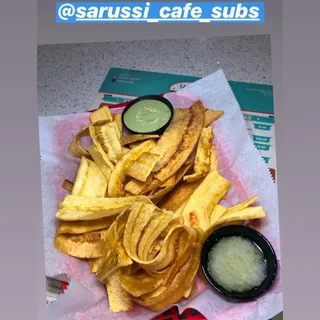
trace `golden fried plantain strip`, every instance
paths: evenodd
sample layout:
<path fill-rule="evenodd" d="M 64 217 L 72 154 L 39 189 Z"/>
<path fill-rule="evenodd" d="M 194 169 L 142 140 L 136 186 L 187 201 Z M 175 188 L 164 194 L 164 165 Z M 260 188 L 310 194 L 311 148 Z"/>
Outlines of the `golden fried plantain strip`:
<path fill-rule="evenodd" d="M 90 268 L 90 270 L 92 273 L 96 273 L 99 268 L 100 265 L 103 260 L 103 258 L 101 257 L 99 258 L 88 259 L 88 263 Z"/>
<path fill-rule="evenodd" d="M 121 142 L 122 146 L 129 145 L 130 145 L 136 142 L 141 142 L 141 141 L 153 139 L 153 140 L 159 138 L 159 135 L 149 135 L 137 134 L 133 134 L 135 135 L 122 136 L 121 138 Z"/>
<path fill-rule="evenodd" d="M 121 114 L 114 114 L 113 119 L 113 120 L 117 125 L 120 135 L 120 139 L 122 137 L 123 131 L 122 118 Z"/>
<path fill-rule="evenodd" d="M 132 275 L 127 275 L 121 274 L 120 276 L 120 280 L 122 288 L 134 297 L 140 297 L 140 296 L 148 293 L 153 291 L 159 287 L 163 281 L 162 279 L 158 279 L 151 276 L 145 272 L 141 272 L 143 273 Z"/>
<path fill-rule="evenodd" d="M 257 206 L 255 207 L 248 207 L 241 210 L 238 210 L 227 212 L 218 220 L 217 224 L 222 224 L 235 221 L 257 219 L 265 218 L 267 216 L 262 206 Z"/>
<path fill-rule="evenodd" d="M 184 177 L 184 181 L 190 182 L 195 181 L 202 178 L 209 172 L 210 168 L 211 152 L 211 148 L 213 137 L 213 128 L 211 126 L 202 129 L 198 143 L 197 147 L 195 160 L 194 165 L 194 172 L 196 173 Z"/>
<path fill-rule="evenodd" d="M 203 181 L 190 197 L 187 203 L 182 212 L 185 224 L 188 226 L 196 227 L 200 227 L 204 231 L 210 227 L 210 223 L 209 216 L 214 207 L 226 194 L 231 188 L 231 184 L 216 171 L 211 171 L 205 178 Z"/>
<path fill-rule="evenodd" d="M 74 183 L 66 179 L 67 180 L 64 180 L 62 184 L 62 188 L 66 190 L 67 191 L 72 192 L 72 191 L 74 184 Z"/>
<path fill-rule="evenodd" d="M 218 204 L 217 205 L 216 204 L 210 214 L 210 225 L 212 226 L 216 224 L 219 220 L 228 210 L 228 209 Z"/>
<path fill-rule="evenodd" d="M 173 189 L 174 189 L 175 185 L 173 185 L 162 189 L 158 189 L 160 190 L 156 192 L 151 195 L 147 196 L 156 204 L 168 193 Z M 191 163 L 187 163 L 176 173 L 175 178 L 175 183 L 178 184 L 183 178 L 186 173 L 187 173 L 191 166 Z M 160 184 L 160 183 L 161 182 L 157 183 Z"/>
<path fill-rule="evenodd" d="M 101 257 L 106 253 L 107 249 L 105 241 L 106 230 L 101 231 L 96 231 L 88 233 L 78 235 L 60 234 L 56 234 L 54 241 L 54 244 L 57 250 L 58 250 L 62 253 L 67 254 L 74 257 L 81 258 L 97 258 Z"/>
<path fill-rule="evenodd" d="M 120 141 L 120 135 L 118 127 L 116 123 L 112 122 L 109 123 L 104 125 L 100 127 L 97 133 L 97 138 L 103 148 L 112 162 L 115 164 L 122 158 L 124 154 Z"/>
<path fill-rule="evenodd" d="M 124 195 L 124 191 L 125 173 L 127 169 L 135 160 L 139 158 L 141 154 L 148 151 L 155 145 L 155 141 L 146 141 L 137 147 L 131 150 L 123 156 L 123 157 L 116 165 L 110 176 L 108 187 L 108 197 L 120 197 Z M 132 193 L 129 190 L 127 191 Z"/>
<path fill-rule="evenodd" d="M 125 252 L 124 248 L 122 244 L 123 236 L 128 216 L 129 212 L 127 209 L 117 216 L 117 217 L 115 221 L 108 230 L 107 235 L 107 241 L 109 246 L 113 252 L 116 258 L 116 261 L 117 267 L 125 267 L 131 265 L 133 262 L 126 252 Z"/>
<path fill-rule="evenodd" d="M 81 129 L 74 137 L 68 149 L 69 154 L 75 157 L 80 158 L 83 156 L 89 156 L 89 154 L 87 150 L 81 145 L 81 138 L 85 137 L 89 137 L 90 135 L 89 131 L 89 127 L 84 127 L 86 128 Z"/>
<path fill-rule="evenodd" d="M 112 115 L 111 110 L 106 106 L 104 106 L 100 108 L 91 113 L 90 112 L 89 118 L 91 122 L 91 123 L 95 123 L 99 121 L 112 121 Z"/>
<path fill-rule="evenodd" d="M 60 203 L 58 212 L 56 214 L 56 218 L 65 221 L 89 220 L 93 220 L 116 215 L 120 213 L 125 209 L 131 204 L 135 202 L 151 203 L 151 200 L 144 196 L 132 196 L 116 198 L 91 198 L 76 196 L 67 195 L 63 202 Z"/>
<path fill-rule="evenodd" d="M 157 214 L 156 207 L 151 204 L 134 203 L 131 208 L 131 212 L 128 219 L 123 238 L 124 246 L 125 250 L 133 261 L 138 262 L 138 245 L 141 237 L 144 231 L 148 225 Z"/>
<path fill-rule="evenodd" d="M 143 247 L 142 240 L 141 235 L 143 234 L 145 239 L 148 241 L 148 248 L 152 248 L 154 244 L 158 243 L 157 238 L 161 233 L 162 227 L 154 220 L 158 215 L 158 210 L 155 206 L 135 203 L 132 207 L 127 223 L 124 235 L 124 247 L 129 256 L 142 267 L 147 270 L 160 270 L 167 267 L 174 259 L 175 255 L 175 244 L 177 240 L 186 227 L 180 224 L 172 224 L 167 233 L 163 241 L 158 255 L 150 260 L 144 259 L 146 260 L 139 259 L 138 254 L 139 247 Z M 149 227 L 156 228 L 157 236 L 148 239 L 146 232 L 150 234 Z M 153 223 L 153 227 L 150 225 Z"/>
<path fill-rule="evenodd" d="M 181 260 L 181 264 L 179 263 L 175 265 L 170 275 L 170 281 L 166 282 L 166 285 L 162 284 L 153 292 L 134 299 L 139 304 L 146 307 L 155 312 L 161 311 L 169 305 L 177 303 L 183 296 L 185 292 L 193 283 L 198 270 L 199 265 L 200 261 L 200 255 L 199 253 L 200 249 L 199 245 L 195 244 L 191 246 L 191 250 L 187 250 L 187 255 Z M 186 259 L 186 262 L 182 261 Z"/>
<path fill-rule="evenodd" d="M 217 155 L 216 145 L 214 144 L 213 143 L 211 147 L 210 158 L 210 171 L 217 170 L 219 170 L 219 161 Z"/>
<path fill-rule="evenodd" d="M 224 111 L 217 111 L 209 109 L 208 108 L 205 112 L 204 121 L 204 127 L 205 127 L 209 126 L 212 122 L 217 120 L 222 116 L 224 115 Z"/>
<path fill-rule="evenodd" d="M 165 166 L 160 169 L 155 175 L 155 178 L 162 182 L 166 180 L 173 175 L 180 169 L 190 156 L 194 149 L 197 143 L 203 126 L 204 114 L 204 109 L 202 104 L 199 100 L 191 106 L 190 110 L 191 116 L 186 129 L 184 133 L 181 141 L 175 153 L 170 159 Z"/>
<path fill-rule="evenodd" d="M 109 308 L 111 312 L 127 312 L 133 309 L 133 302 L 130 296 L 121 286 L 120 278 L 120 274 L 118 270 L 112 274 L 108 280 L 106 287 L 108 296 L 109 304 Z"/>
<path fill-rule="evenodd" d="M 234 221 L 230 221 L 220 224 L 218 224 L 219 228 L 222 227 L 230 225 L 243 225 L 245 221 L 243 220 L 232 220 Z"/>
<path fill-rule="evenodd" d="M 198 180 L 196 181 L 188 183 L 186 182 L 181 182 L 176 188 L 158 203 L 159 208 L 170 210 L 175 212 L 183 202 L 187 200 L 191 194 L 195 191 L 200 184 L 201 184 L 202 180 Z"/>
<path fill-rule="evenodd" d="M 158 271 L 163 270 L 169 266 L 173 262 L 176 255 L 175 250 L 176 244 L 179 238 L 185 230 L 185 226 L 179 225 L 181 226 L 176 226 L 170 229 L 166 236 L 160 249 L 158 254 L 153 259 L 144 261 L 137 259 L 137 262 L 146 270 L 153 270 Z"/>
<path fill-rule="evenodd" d="M 108 228 L 113 222 L 114 221 L 114 217 L 106 217 L 108 218 L 104 218 L 90 221 L 59 221 L 59 224 L 56 231 L 57 234 L 81 234 Z"/>
<path fill-rule="evenodd" d="M 248 207 L 258 199 L 258 196 L 256 195 L 252 197 L 247 200 L 232 207 L 228 209 L 228 213 L 232 212 L 233 211 L 238 211 L 244 209 Z"/>
<path fill-rule="evenodd" d="M 186 205 L 189 200 L 190 196 L 186 199 L 186 200 L 182 202 L 180 206 L 175 210 L 175 215 L 179 217 L 180 216 L 183 221 L 182 213 Z"/>
<path fill-rule="evenodd" d="M 114 272 L 118 271 L 119 269 L 116 262 L 116 257 L 113 252 L 109 250 L 106 255 L 104 255 L 99 263 L 98 267 L 95 273 L 97 279 L 103 283 L 109 282 L 108 281 Z"/>
<path fill-rule="evenodd" d="M 159 187 L 162 188 L 171 187 L 176 185 L 176 174 L 172 176 L 161 184 Z"/>
<path fill-rule="evenodd" d="M 154 169 L 154 173 L 158 171 L 167 164 L 170 159 L 175 153 L 178 147 L 181 142 L 183 135 L 188 125 L 191 116 L 190 109 L 175 109 L 173 117 L 171 122 L 168 127 L 158 141 L 154 148 L 152 148 L 150 152 L 158 155 L 159 159 Z"/>
<path fill-rule="evenodd" d="M 183 295 L 183 298 L 188 299 L 191 295 L 197 291 L 197 287 L 196 283 L 192 283 L 194 284 L 188 288 Z"/>
<path fill-rule="evenodd" d="M 160 235 L 162 232 L 173 218 L 173 212 L 162 210 L 155 208 L 156 212 L 157 212 L 156 216 L 150 223 L 142 235 L 140 239 L 139 245 L 138 248 L 138 258 L 141 260 L 147 260 L 148 255 L 149 251 L 150 250 L 152 245 Z"/>
<path fill-rule="evenodd" d="M 149 175 L 152 177 L 152 181 L 146 185 L 144 190 L 143 190 L 142 194 L 145 195 L 153 194 L 155 189 L 156 189 L 161 185 L 161 181 L 157 179 L 154 178 L 153 175 Z"/>
<path fill-rule="evenodd" d="M 94 144 L 89 147 L 88 151 L 89 153 L 100 170 L 105 177 L 107 182 L 108 182 L 112 169 L 113 171 L 114 166 L 110 160 L 100 144 Z"/>
<path fill-rule="evenodd" d="M 157 217 L 158 211 L 154 205 L 143 205 L 135 203 L 132 207 L 131 212 L 126 227 L 123 240 L 124 242 L 124 247 L 129 256 L 142 267 L 146 269 L 155 269 L 164 268 L 173 261 L 175 252 L 174 242 L 181 232 L 184 227 L 182 225 L 174 227 L 181 229 L 177 230 L 172 229 L 168 234 L 164 240 L 159 253 L 153 260 L 142 260 L 138 258 L 138 249 L 141 244 L 141 235 L 145 234 L 153 220 Z M 153 239 L 147 239 L 149 249 L 154 245 L 152 244 L 158 243 L 154 236 Z M 161 233 L 161 229 L 158 229 L 157 234 Z"/>
<path fill-rule="evenodd" d="M 139 195 L 143 194 L 147 187 L 151 184 L 154 179 L 152 175 L 150 175 L 145 182 L 142 182 L 135 179 L 131 179 L 125 186 L 125 191 L 128 192 L 133 195 Z"/>
<path fill-rule="evenodd" d="M 158 159 L 158 156 L 149 152 L 143 152 L 138 159 L 130 164 L 126 171 L 126 174 L 131 177 L 137 180 L 142 182 L 146 182 L 147 179 L 151 173 Z"/>
<path fill-rule="evenodd" d="M 70 195 L 76 196 L 91 197 L 95 198 L 104 197 L 106 193 L 107 187 L 107 181 L 105 177 L 96 164 L 92 161 L 84 157 L 81 157 L 80 163 L 72 190 Z"/>

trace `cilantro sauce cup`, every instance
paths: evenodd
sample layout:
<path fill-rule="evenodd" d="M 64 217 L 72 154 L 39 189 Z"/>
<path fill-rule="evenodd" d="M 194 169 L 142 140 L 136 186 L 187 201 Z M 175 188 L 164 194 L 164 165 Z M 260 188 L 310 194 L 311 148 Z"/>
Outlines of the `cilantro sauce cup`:
<path fill-rule="evenodd" d="M 219 228 L 212 232 L 203 243 L 201 254 L 201 275 L 214 290 L 229 300 L 236 302 L 255 300 L 266 292 L 273 284 L 275 280 L 277 272 L 277 259 L 273 248 L 267 239 L 260 233 L 254 229 L 247 226 L 233 225 L 223 227 Z"/>
<path fill-rule="evenodd" d="M 174 112 L 173 107 L 169 100 L 163 97 L 154 95 L 146 95 L 138 98 L 129 102 L 129 103 L 125 108 L 122 113 L 122 121 L 124 126 L 131 132 L 135 134 L 162 134 L 171 122 Z"/>

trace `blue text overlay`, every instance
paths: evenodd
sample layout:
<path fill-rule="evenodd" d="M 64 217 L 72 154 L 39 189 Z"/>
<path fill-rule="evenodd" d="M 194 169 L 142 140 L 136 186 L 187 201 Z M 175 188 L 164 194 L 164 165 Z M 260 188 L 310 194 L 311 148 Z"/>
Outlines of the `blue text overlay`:
<path fill-rule="evenodd" d="M 97 3 L 91 2 L 71 2 L 69 3 L 61 2 L 56 3 L 56 22 L 59 23 L 264 23 L 264 2 L 245 2 L 241 3 L 237 2 L 197 2 L 193 3 L 185 2 L 122 2 L 118 3 L 110 2 Z"/>

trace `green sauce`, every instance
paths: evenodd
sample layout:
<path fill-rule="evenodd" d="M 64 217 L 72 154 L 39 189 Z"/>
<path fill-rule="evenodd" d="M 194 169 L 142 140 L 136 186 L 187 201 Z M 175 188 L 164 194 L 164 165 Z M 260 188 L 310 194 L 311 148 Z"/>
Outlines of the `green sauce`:
<path fill-rule="evenodd" d="M 124 115 L 123 119 L 125 124 L 127 128 L 133 131 L 143 133 L 153 132 L 161 128 L 169 122 L 171 115 L 171 111 L 167 105 L 160 101 L 154 100 L 141 100 L 136 103 L 129 108 Z"/>

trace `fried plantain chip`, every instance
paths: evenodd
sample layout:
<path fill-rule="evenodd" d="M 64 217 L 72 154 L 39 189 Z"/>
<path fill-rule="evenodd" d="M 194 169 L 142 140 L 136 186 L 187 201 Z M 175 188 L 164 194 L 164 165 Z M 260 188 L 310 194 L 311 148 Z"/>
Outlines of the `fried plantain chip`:
<path fill-rule="evenodd" d="M 123 131 L 122 118 L 121 114 L 114 114 L 113 119 L 113 120 L 117 125 L 120 135 L 120 139 L 122 137 Z"/>
<path fill-rule="evenodd" d="M 129 212 L 128 210 L 124 210 L 121 214 L 119 214 L 114 222 L 108 230 L 107 235 L 107 241 L 109 246 L 113 252 L 115 256 L 117 267 L 125 267 L 131 265 L 133 262 L 126 252 L 125 252 L 124 248 L 122 244 L 123 236 L 128 216 Z"/>
<path fill-rule="evenodd" d="M 170 228 L 170 229 L 162 243 L 162 245 L 159 249 L 159 253 L 154 257 L 150 260 L 146 261 L 139 261 L 139 264 L 146 270 L 151 270 L 162 273 L 162 271 L 167 272 L 166 268 L 172 263 L 177 256 L 176 251 L 176 246 L 178 239 L 182 236 L 185 231 L 185 227 L 181 225 L 177 225 Z"/>
<path fill-rule="evenodd" d="M 168 305 L 172 305 L 177 303 L 183 296 L 185 292 L 193 283 L 198 270 L 199 265 L 200 261 L 199 247 L 197 244 L 187 263 L 182 266 L 179 271 L 175 275 L 171 283 L 168 284 L 168 287 L 162 287 L 162 285 L 158 288 L 160 293 L 154 297 L 147 294 L 133 300 L 141 305 L 146 307 L 155 312 L 163 311 Z"/>
<path fill-rule="evenodd" d="M 258 196 L 256 195 L 252 197 L 247 200 L 232 207 L 228 209 L 228 213 L 235 211 L 238 211 L 244 209 L 248 207 L 258 199 Z"/>
<path fill-rule="evenodd" d="M 190 197 L 187 203 L 182 212 L 182 215 L 187 226 L 200 227 L 204 231 L 210 227 L 210 222 L 209 218 L 210 214 L 214 207 L 226 194 L 231 188 L 231 184 L 216 171 L 211 171 L 205 178 L 199 186 L 193 193 Z"/>
<path fill-rule="evenodd" d="M 204 127 L 205 127 L 209 126 L 212 122 L 217 120 L 222 116 L 224 115 L 224 111 L 217 111 L 209 109 L 208 108 L 205 112 L 204 121 Z"/>
<path fill-rule="evenodd" d="M 99 268 L 100 265 L 103 260 L 103 258 L 101 257 L 99 258 L 88 259 L 88 263 L 90 268 L 90 270 L 92 273 L 96 273 Z"/>
<path fill-rule="evenodd" d="M 137 255 L 140 260 L 147 260 L 148 254 L 154 241 L 159 237 L 162 232 L 173 218 L 173 212 L 162 210 L 156 208 L 156 215 L 154 219 L 150 223 L 140 238 Z"/>
<path fill-rule="evenodd" d="M 110 160 L 100 144 L 93 144 L 89 147 L 88 151 L 91 156 L 98 167 L 102 173 L 105 177 L 106 181 L 108 182 L 112 169 L 113 171 L 114 166 L 112 162 Z"/>
<path fill-rule="evenodd" d="M 264 218 L 267 216 L 262 206 L 257 206 L 255 207 L 248 207 L 241 210 L 233 210 L 229 212 L 228 211 L 218 220 L 217 224 L 222 224 L 232 222 L 234 221 L 259 219 Z"/>
<path fill-rule="evenodd" d="M 219 223 L 219 228 L 230 225 L 242 225 L 246 222 L 243 220 L 235 220 L 233 221 L 227 222 L 220 224 Z"/>
<path fill-rule="evenodd" d="M 121 274 L 120 276 L 120 280 L 122 288 L 134 297 L 140 297 L 140 296 L 148 293 L 153 291 L 159 287 L 163 281 L 162 279 L 158 279 L 151 276 L 145 272 L 140 272 L 140 273 L 133 275 L 127 275 Z"/>
<path fill-rule="evenodd" d="M 141 270 L 142 270 L 140 266 L 139 265 L 139 264 L 133 262 L 132 264 L 121 268 L 121 274 L 126 275 L 133 275 L 140 271 Z"/>
<path fill-rule="evenodd" d="M 70 181 L 66 179 L 67 180 L 64 180 L 62 184 L 62 188 L 66 190 L 67 191 L 72 192 L 72 191 L 74 184 Z"/>
<path fill-rule="evenodd" d="M 141 236 L 144 235 L 146 240 L 146 233 L 152 222 L 158 215 L 159 211 L 154 205 L 136 204 L 132 206 L 130 215 L 128 219 L 123 239 L 124 243 L 124 248 L 130 257 L 143 268 L 155 268 L 168 265 L 174 259 L 174 243 L 172 242 L 173 236 L 178 236 L 177 232 L 166 238 L 159 254 L 153 260 L 141 260 L 138 256 L 139 247 L 142 247 L 141 243 Z M 158 243 L 154 236 L 152 239 L 147 239 L 149 248 L 152 248 L 155 243 Z M 158 231 L 156 229 L 157 235 L 162 227 L 160 225 Z"/>
<path fill-rule="evenodd" d="M 104 197 L 106 193 L 107 187 L 107 181 L 105 177 L 96 164 L 92 161 L 84 157 L 81 157 L 80 163 L 72 190 L 70 195 L 76 196 L 91 197 L 95 198 Z"/>
<path fill-rule="evenodd" d="M 157 204 L 160 208 L 165 209 L 176 212 L 176 211 L 182 203 L 188 199 L 191 194 L 195 191 L 200 184 L 201 184 L 202 180 L 198 180 L 190 183 L 184 182 L 180 182 L 180 183 L 177 187 Z"/>
<path fill-rule="evenodd" d="M 146 141 L 137 147 L 131 150 L 123 156 L 123 157 L 116 165 L 110 176 L 108 187 L 108 197 L 120 197 L 124 195 L 124 191 L 125 173 L 127 169 L 135 160 L 139 158 L 141 154 L 148 151 L 155 145 L 155 141 Z M 128 189 L 127 191 L 131 193 Z"/>
<path fill-rule="evenodd" d="M 111 122 L 99 127 L 97 134 L 97 138 L 103 148 L 112 162 L 115 164 L 122 158 L 124 154 L 120 141 L 120 135 L 118 127 L 116 123 L 112 122 Z"/>
<path fill-rule="evenodd" d="M 219 220 L 228 210 L 228 209 L 223 206 L 216 204 L 210 214 L 210 225 L 212 226 L 216 224 Z"/>
<path fill-rule="evenodd" d="M 204 128 L 202 129 L 197 148 L 195 162 L 194 166 L 194 170 L 196 173 L 205 174 L 209 172 L 210 164 L 211 147 L 213 138 L 213 130 L 212 126 L 208 126 L 210 127 Z"/>
<path fill-rule="evenodd" d="M 123 240 L 125 250 L 133 261 L 137 262 L 138 256 L 138 245 L 141 236 L 148 225 L 156 215 L 158 213 L 155 206 L 151 204 L 134 203 L 131 207 L 131 211 L 129 216 L 127 222 L 124 233 Z"/>
<path fill-rule="evenodd" d="M 131 212 L 128 219 L 123 240 L 124 247 L 129 256 L 144 269 L 151 273 L 165 268 L 175 259 L 175 244 L 186 227 L 177 223 L 171 223 L 174 218 L 174 214 L 162 211 L 162 218 L 159 214 L 159 210 L 153 205 L 142 204 L 134 203 L 131 208 Z M 161 238 L 161 234 L 167 227 L 168 229 L 165 238 L 161 242 L 162 244 L 157 255 L 149 261 L 148 259 L 150 250 L 153 248 L 154 244 L 159 244 L 158 238 Z M 140 255 L 143 259 L 139 259 L 139 249 L 140 251 Z M 169 224 L 167 223 L 168 219 L 170 220 Z M 147 248 L 145 247 L 145 243 L 147 243 Z M 151 237 L 148 236 L 152 233 Z M 163 218 L 165 219 L 163 223 Z"/>
<path fill-rule="evenodd" d="M 209 172 L 210 168 L 210 164 L 211 148 L 213 137 L 213 131 L 211 126 L 202 129 L 197 147 L 195 160 L 194 165 L 194 174 L 188 175 L 184 177 L 184 181 L 190 182 L 195 181 L 202 178 Z"/>
<path fill-rule="evenodd" d="M 152 181 L 146 185 L 144 190 L 143 190 L 142 194 L 145 195 L 153 194 L 155 189 L 156 189 L 161 185 L 161 181 L 157 179 L 155 179 L 153 175 L 149 175 L 152 177 Z"/>
<path fill-rule="evenodd" d="M 178 147 L 182 140 L 184 132 L 187 128 L 191 115 L 190 109 L 175 109 L 173 117 L 168 127 L 158 141 L 154 148 L 152 148 L 150 152 L 158 155 L 159 159 L 154 169 L 154 173 L 158 171 L 167 164 L 170 159 L 175 153 L 177 151 Z"/>
<path fill-rule="evenodd" d="M 145 182 L 151 173 L 157 161 L 158 157 L 156 154 L 153 154 L 149 152 L 143 152 L 138 159 L 130 164 L 126 171 L 126 174 L 131 177 L 139 181 L 144 182 Z"/>
<path fill-rule="evenodd" d="M 100 121 L 112 121 L 112 115 L 111 110 L 106 106 L 104 106 L 100 108 L 91 113 L 90 112 L 89 118 L 92 124 Z"/>
<path fill-rule="evenodd" d="M 187 299 L 191 296 L 197 291 L 197 287 L 196 283 L 192 283 L 194 284 L 188 288 L 185 292 L 183 296 L 183 298 Z"/>
<path fill-rule="evenodd" d="M 89 127 L 84 127 L 86 128 L 81 129 L 74 137 L 68 149 L 69 154 L 75 157 L 80 158 L 83 156 L 87 156 L 88 158 L 89 154 L 88 152 L 81 144 L 81 138 L 88 137 L 90 136 L 89 129 Z"/>
<path fill-rule="evenodd" d="M 219 161 L 217 156 L 216 145 L 214 144 L 213 143 L 211 147 L 210 158 L 210 171 L 217 170 L 219 170 Z"/>
<path fill-rule="evenodd" d="M 108 280 L 106 287 L 108 296 L 109 304 L 109 308 L 111 312 L 127 312 L 133 309 L 133 302 L 130 296 L 121 286 L 120 278 L 120 274 L 118 270 L 112 274 Z"/>
<path fill-rule="evenodd" d="M 204 116 L 204 109 L 202 104 L 199 100 L 191 106 L 190 110 L 191 116 L 186 129 L 184 133 L 181 141 L 175 153 L 170 159 L 165 166 L 164 166 L 155 174 L 155 178 L 162 182 L 166 180 L 177 172 L 183 165 L 190 156 L 194 149 L 197 143 L 203 126 Z"/>
<path fill-rule="evenodd" d="M 116 257 L 111 249 L 101 258 L 101 260 L 95 273 L 97 279 L 103 283 L 107 283 L 110 278 L 115 272 L 119 270 L 119 268 L 117 265 L 116 261 Z"/>
<path fill-rule="evenodd" d="M 95 231 L 108 228 L 113 222 L 114 221 L 114 217 L 108 217 L 100 219 L 85 221 L 59 221 L 59 224 L 56 231 L 57 234 L 81 234 L 93 231 Z"/>
<path fill-rule="evenodd" d="M 182 202 L 180 206 L 175 210 L 175 215 L 179 217 L 180 216 L 183 221 L 182 213 L 190 197 L 190 195 L 186 200 Z"/>
<path fill-rule="evenodd" d="M 172 176 L 161 184 L 159 187 L 162 188 L 171 187 L 176 185 L 176 174 Z"/>
<path fill-rule="evenodd" d="M 96 231 L 88 233 L 78 235 L 60 234 L 56 234 L 54 241 L 54 244 L 57 250 L 58 250 L 62 253 L 67 254 L 74 257 L 81 258 L 97 258 L 101 257 L 106 253 L 107 249 L 106 242 L 105 243 L 106 230 Z"/>
<path fill-rule="evenodd" d="M 150 175 L 145 182 L 142 182 L 135 179 L 131 179 L 125 186 L 125 191 L 133 195 L 139 195 L 143 194 L 147 187 L 151 184 L 154 179 L 152 175 Z"/>
<path fill-rule="evenodd" d="M 131 149 L 135 148 L 140 145 L 143 141 L 147 141 L 151 139 L 146 139 L 146 140 L 134 142 L 134 143 L 129 144 L 125 145 L 128 146 L 129 149 Z"/>
<path fill-rule="evenodd" d="M 139 142 L 152 139 L 153 140 L 159 138 L 159 135 L 151 135 L 137 134 L 133 134 L 135 135 L 122 136 L 121 138 L 121 142 L 122 146 L 130 145 L 136 142 Z"/>
<path fill-rule="evenodd" d="M 174 185 L 161 189 L 161 188 L 156 192 L 151 195 L 148 195 L 149 199 L 150 199 L 156 204 L 168 193 L 173 189 L 174 189 L 175 185 Z M 186 173 L 187 173 L 191 166 L 191 163 L 187 163 L 176 173 L 175 178 L 175 183 L 178 184 L 183 178 Z M 156 183 L 160 186 L 161 181 L 160 183 L 160 181 Z"/>
<path fill-rule="evenodd" d="M 90 198 L 78 196 L 67 195 L 63 202 L 60 203 L 58 212 L 56 214 L 56 218 L 65 221 L 89 220 L 93 220 L 116 215 L 120 213 L 125 209 L 131 204 L 135 202 L 151 203 L 151 200 L 144 196 L 137 196 L 113 198 Z"/>

